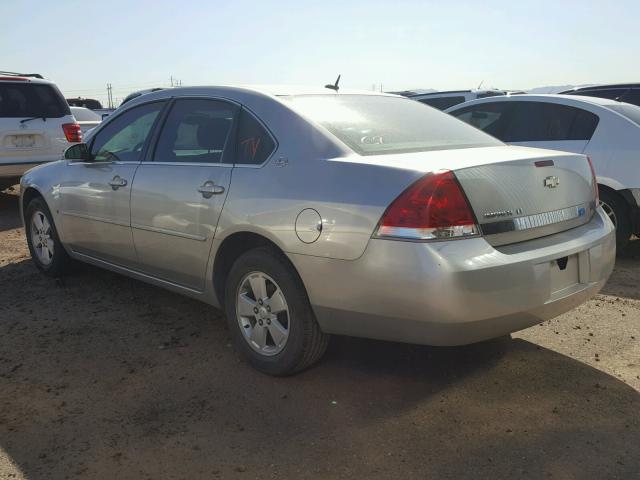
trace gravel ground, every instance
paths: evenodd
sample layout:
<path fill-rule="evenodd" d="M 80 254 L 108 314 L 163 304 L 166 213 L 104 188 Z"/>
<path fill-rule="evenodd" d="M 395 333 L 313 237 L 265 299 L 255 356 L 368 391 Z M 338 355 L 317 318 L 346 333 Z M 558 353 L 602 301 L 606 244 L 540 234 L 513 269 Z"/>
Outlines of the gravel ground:
<path fill-rule="evenodd" d="M 321 365 L 294 377 L 277 379 L 259 374 L 242 362 L 231 344 L 222 314 L 200 303 L 112 273 L 88 267 L 59 282 L 40 275 L 30 263 L 14 195 L 0 195 L 0 479 L 108 479 L 423 478 L 640 479 L 640 240 L 634 243 L 600 296 L 564 316 L 505 338 L 461 348 L 436 348 L 335 337 Z"/>

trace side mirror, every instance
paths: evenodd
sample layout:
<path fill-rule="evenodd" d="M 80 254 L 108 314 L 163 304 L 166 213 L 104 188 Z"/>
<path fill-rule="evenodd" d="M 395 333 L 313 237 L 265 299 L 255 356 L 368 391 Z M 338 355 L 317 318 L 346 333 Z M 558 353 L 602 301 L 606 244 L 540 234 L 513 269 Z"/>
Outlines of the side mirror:
<path fill-rule="evenodd" d="M 101 119 L 103 120 L 110 115 L 108 114 L 110 113 L 102 113 Z"/>
<path fill-rule="evenodd" d="M 87 144 L 83 143 L 79 143 L 71 146 L 65 150 L 64 154 L 64 158 L 68 160 L 74 160 L 78 161 L 89 162 L 93 161 L 93 158 Z"/>

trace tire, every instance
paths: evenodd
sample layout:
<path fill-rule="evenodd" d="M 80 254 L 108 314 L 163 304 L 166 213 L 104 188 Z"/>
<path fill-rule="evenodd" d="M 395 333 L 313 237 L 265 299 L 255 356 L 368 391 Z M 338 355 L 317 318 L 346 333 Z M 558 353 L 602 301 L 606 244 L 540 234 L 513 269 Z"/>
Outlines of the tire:
<path fill-rule="evenodd" d="M 599 193 L 602 208 L 612 221 L 616 228 L 616 246 L 618 251 L 622 251 L 628 244 L 632 233 L 630 210 L 624 199 L 617 194 L 600 188 Z"/>
<path fill-rule="evenodd" d="M 68 272 L 72 261 L 61 243 L 50 212 L 46 204 L 42 198 L 34 198 L 27 206 L 25 214 L 25 224 L 28 247 L 33 261 L 38 269 L 45 274 L 52 277 L 58 277 L 63 275 Z"/>
<path fill-rule="evenodd" d="M 329 335 L 322 332 L 316 320 L 303 285 L 297 273 L 288 261 L 271 248 L 263 247 L 248 251 L 237 259 L 230 270 L 225 286 L 225 311 L 230 330 L 237 346 L 252 366 L 263 373 L 276 376 L 290 375 L 308 368 L 319 360 L 325 352 L 329 341 Z"/>

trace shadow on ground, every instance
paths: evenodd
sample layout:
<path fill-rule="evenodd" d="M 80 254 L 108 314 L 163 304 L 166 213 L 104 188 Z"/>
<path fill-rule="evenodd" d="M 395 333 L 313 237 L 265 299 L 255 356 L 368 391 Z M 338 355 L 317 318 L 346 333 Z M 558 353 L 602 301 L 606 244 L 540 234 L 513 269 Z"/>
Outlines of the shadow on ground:
<path fill-rule="evenodd" d="M 609 282 L 606 284 L 601 293 L 618 297 L 622 297 L 640 300 L 640 287 L 637 281 L 637 273 L 640 268 L 640 239 L 634 238 L 625 250 L 618 253 L 616 260 L 616 267 Z"/>
<path fill-rule="evenodd" d="M 22 224 L 20 220 L 19 209 L 19 199 L 18 195 L 8 191 L 4 192 L 0 191 L 0 232 L 20 227 Z"/>
<path fill-rule="evenodd" d="M 28 261 L 0 267 L 0 304 L 4 306 L 0 329 L 0 448 L 29 479 L 88 478 L 96 479 L 303 478 L 633 478 L 640 469 L 640 395 L 624 383 L 582 363 L 523 340 L 502 339 L 462 348 L 433 348 L 336 337 L 320 366 L 291 378 L 272 378 L 259 374 L 242 362 L 230 344 L 227 329 L 218 312 L 204 305 L 145 284 L 93 268 L 83 269 L 61 283 L 39 275 Z"/>

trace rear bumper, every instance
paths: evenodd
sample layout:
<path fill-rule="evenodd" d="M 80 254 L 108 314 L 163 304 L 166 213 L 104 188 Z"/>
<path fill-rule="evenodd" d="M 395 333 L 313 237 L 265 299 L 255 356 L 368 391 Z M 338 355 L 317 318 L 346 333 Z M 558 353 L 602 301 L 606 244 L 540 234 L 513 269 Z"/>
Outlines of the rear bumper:
<path fill-rule="evenodd" d="M 615 235 L 613 226 L 599 208 L 591 221 L 583 226 L 553 235 L 504 247 L 493 247 L 481 238 L 427 243 L 407 242 L 372 239 L 361 257 L 353 262 L 298 255 L 290 256 L 303 280 L 318 320 L 325 332 L 413 343 L 437 345 L 455 345 L 471 343 L 507 334 L 530 326 L 568 311 L 587 300 L 601 289 L 612 271 L 615 258 Z M 562 272 L 555 260 L 569 256 L 568 267 Z"/>

